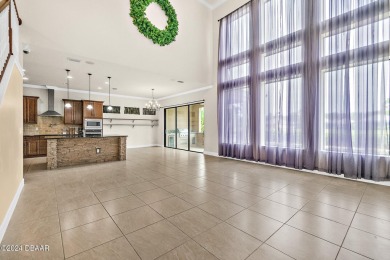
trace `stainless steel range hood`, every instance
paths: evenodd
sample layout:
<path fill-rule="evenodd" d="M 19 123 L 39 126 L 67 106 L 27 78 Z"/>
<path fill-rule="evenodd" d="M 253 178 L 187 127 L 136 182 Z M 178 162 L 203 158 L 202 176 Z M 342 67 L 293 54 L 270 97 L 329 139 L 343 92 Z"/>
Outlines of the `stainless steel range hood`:
<path fill-rule="evenodd" d="M 39 116 L 50 117 L 57 117 L 62 116 L 62 115 L 54 110 L 54 90 L 52 89 L 48 89 L 48 111 L 45 112 L 39 115 Z"/>

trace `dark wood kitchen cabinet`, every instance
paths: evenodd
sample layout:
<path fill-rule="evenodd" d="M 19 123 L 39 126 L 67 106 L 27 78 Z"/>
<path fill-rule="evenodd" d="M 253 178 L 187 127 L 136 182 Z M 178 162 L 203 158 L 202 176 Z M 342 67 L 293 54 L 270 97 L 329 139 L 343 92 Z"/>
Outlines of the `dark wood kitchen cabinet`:
<path fill-rule="evenodd" d="M 72 106 L 71 108 L 67 108 L 64 106 L 64 124 L 78 125 L 82 125 L 83 123 L 83 105 L 82 101 L 74 100 L 70 100 L 64 99 L 64 105 L 67 103 L 69 102 Z"/>
<path fill-rule="evenodd" d="M 47 155 L 47 141 L 44 136 L 25 136 L 23 142 L 23 148 L 24 158 L 41 157 L 43 157 Z"/>
<path fill-rule="evenodd" d="M 83 100 L 83 118 L 86 119 L 86 118 L 91 119 L 102 119 L 103 117 L 103 103 L 105 102 L 99 101 L 93 101 Z M 90 110 L 86 108 L 90 103 L 93 107 L 94 108 Z"/>
<path fill-rule="evenodd" d="M 23 122 L 26 124 L 37 124 L 38 110 L 38 97 L 28 96 L 23 96 Z"/>

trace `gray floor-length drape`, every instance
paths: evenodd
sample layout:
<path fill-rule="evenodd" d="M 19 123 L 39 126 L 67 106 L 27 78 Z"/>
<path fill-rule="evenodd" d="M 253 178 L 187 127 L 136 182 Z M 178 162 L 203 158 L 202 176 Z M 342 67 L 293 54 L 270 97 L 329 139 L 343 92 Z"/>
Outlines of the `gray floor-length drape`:
<path fill-rule="evenodd" d="M 363 178 L 377 180 L 386 180 L 390 178 L 390 78 L 389 50 L 390 44 L 389 0 L 253 0 L 221 20 L 218 75 L 219 154 L 223 156 L 259 161 L 301 169 L 316 169 L 353 178 Z"/>

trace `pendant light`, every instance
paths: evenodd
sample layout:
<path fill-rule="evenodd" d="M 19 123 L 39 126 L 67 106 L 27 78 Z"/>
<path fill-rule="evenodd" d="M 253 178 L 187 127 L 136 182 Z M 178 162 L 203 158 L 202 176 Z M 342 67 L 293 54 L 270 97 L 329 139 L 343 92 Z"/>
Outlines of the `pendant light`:
<path fill-rule="evenodd" d="M 111 97 L 110 93 L 111 91 L 111 87 L 110 83 L 111 81 L 111 77 L 108 77 L 109 87 L 109 105 L 107 109 L 109 110 L 107 111 L 112 111 L 113 109 L 113 107 L 111 105 Z"/>
<path fill-rule="evenodd" d="M 65 108 L 70 109 L 68 108 L 72 108 L 72 106 L 70 102 L 69 101 L 69 84 L 70 74 L 69 76 L 70 70 L 68 69 L 66 69 L 67 75 L 67 99 L 68 99 L 65 105 Z"/>
<path fill-rule="evenodd" d="M 148 110 L 153 110 L 157 111 L 159 110 L 161 106 L 160 105 L 154 97 L 154 90 L 156 89 L 152 89 L 152 100 L 151 100 L 147 103 L 145 104 L 145 108 L 150 109 Z"/>
<path fill-rule="evenodd" d="M 89 77 L 89 104 L 87 105 L 87 109 L 90 110 L 94 109 L 93 108 L 93 106 L 91 102 L 91 78 L 92 74 L 90 73 L 88 73 Z"/>

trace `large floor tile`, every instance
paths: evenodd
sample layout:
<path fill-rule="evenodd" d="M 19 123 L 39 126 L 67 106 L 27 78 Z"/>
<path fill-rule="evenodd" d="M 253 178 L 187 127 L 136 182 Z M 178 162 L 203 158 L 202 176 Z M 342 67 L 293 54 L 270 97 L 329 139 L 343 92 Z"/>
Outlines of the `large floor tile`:
<path fill-rule="evenodd" d="M 196 206 L 204 203 L 217 198 L 216 196 L 206 192 L 199 189 L 196 190 L 187 192 L 179 195 L 180 198 L 190 203 L 191 204 Z"/>
<path fill-rule="evenodd" d="M 217 226 L 201 234 L 194 238 L 196 242 L 197 242 L 208 251 L 220 259 L 228 260 L 245 259 L 257 249 L 261 245 L 260 241 L 237 229 L 225 223 L 222 223 Z"/>
<path fill-rule="evenodd" d="M 141 257 L 144 260 L 154 259 L 168 252 L 186 242 L 189 238 L 181 231 L 176 227 L 170 223 L 166 220 L 156 223 L 145 228 L 132 233 L 126 236 L 136 251 Z"/>
<path fill-rule="evenodd" d="M 108 260 L 106 259 L 115 260 L 140 260 L 139 256 L 136 253 L 125 237 L 121 237 L 112 241 L 84 252 L 68 259 L 73 260 L 92 260 L 90 259 L 99 260 Z"/>
<path fill-rule="evenodd" d="M 170 218 L 168 220 L 180 229 L 189 236 L 193 237 L 215 226 L 222 221 L 213 216 L 198 208 L 194 208 L 189 210 Z"/>
<path fill-rule="evenodd" d="M 172 197 L 150 204 L 149 206 L 159 213 L 161 215 L 166 218 L 167 218 L 180 213 L 194 207 L 194 206 L 177 197 Z"/>
<path fill-rule="evenodd" d="M 358 230 L 354 228 L 350 228 L 343 244 L 343 247 L 350 250 L 367 257 L 374 259 L 388 259 L 390 252 L 390 240 L 362 231 Z"/>
<path fill-rule="evenodd" d="M 318 237 L 341 246 L 341 245 L 349 227 L 341 224 L 318 216 L 305 212 L 299 211 L 289 222 L 288 220 L 287 224 L 301 230 Z"/>
<path fill-rule="evenodd" d="M 159 187 L 163 187 L 168 186 L 173 184 L 178 183 L 178 180 L 168 177 L 164 177 L 162 178 L 153 180 L 150 182 Z"/>
<path fill-rule="evenodd" d="M 271 247 L 266 244 L 264 244 L 254 252 L 247 260 L 292 260 L 294 259 L 281 252 Z"/>
<path fill-rule="evenodd" d="M 291 227 L 285 225 L 269 239 L 266 243 L 271 246 L 288 255 L 296 259 L 308 260 L 317 259 L 322 259 L 326 260 L 331 259 L 335 259 L 339 250 L 339 247 L 326 241 Z"/>
<path fill-rule="evenodd" d="M 198 189 L 197 188 L 185 183 L 177 183 L 175 184 L 174 184 L 167 186 L 164 187 L 165 190 L 177 196 L 184 193 L 191 191 Z"/>
<path fill-rule="evenodd" d="M 146 204 L 137 197 L 132 195 L 133 196 L 130 196 L 114 200 L 103 203 L 103 205 L 108 212 L 111 216 L 131 210 L 145 205 Z"/>
<path fill-rule="evenodd" d="M 255 204 L 261 201 L 263 198 L 238 190 L 235 191 L 231 193 L 229 193 L 222 197 L 224 198 L 224 199 L 239 205 L 246 208 L 246 207 L 250 207 L 250 206 Z"/>
<path fill-rule="evenodd" d="M 389 221 L 390 221 L 390 207 L 389 205 L 385 206 L 376 205 L 365 203 L 361 203 L 358 208 L 357 212 L 363 214 L 371 216 L 377 218 L 383 219 Z"/>
<path fill-rule="evenodd" d="M 123 187 L 119 188 L 101 191 L 96 193 L 95 194 L 100 201 L 103 202 L 104 202 L 120 198 L 132 195 L 132 193 L 127 189 Z"/>
<path fill-rule="evenodd" d="M 60 214 L 60 219 L 61 229 L 62 231 L 66 230 L 83 225 L 102 219 L 109 217 L 109 215 L 101 204 L 98 204 L 91 206 L 72 211 L 67 212 Z"/>
<path fill-rule="evenodd" d="M 133 193 L 134 194 L 135 194 L 151 190 L 158 188 L 159 187 L 150 182 L 141 182 L 143 183 L 139 183 L 128 186 L 127 189 Z"/>
<path fill-rule="evenodd" d="M 308 199 L 294 195 L 285 193 L 283 192 L 276 192 L 269 196 L 267 199 L 272 201 L 277 202 L 284 205 L 298 209 L 300 209 L 306 204 L 309 202 L 309 199 Z"/>
<path fill-rule="evenodd" d="M 244 208 L 238 205 L 228 201 L 221 199 L 215 199 L 200 205 L 198 207 L 203 210 L 218 218 L 222 220 L 225 220 L 229 218 L 243 210 Z"/>
<path fill-rule="evenodd" d="M 107 218 L 102 220 L 69 230 L 63 232 L 62 234 L 65 257 L 68 258 L 75 255 L 95 247 L 101 245 L 114 239 L 122 236 L 122 234 L 116 225 L 111 218 Z"/>
<path fill-rule="evenodd" d="M 379 219 L 369 216 L 358 213 L 356 213 L 356 214 L 351 225 L 353 227 L 367 232 L 376 235 L 389 239 L 390 239 L 390 222 L 385 220 Z"/>
<path fill-rule="evenodd" d="M 165 219 L 155 211 L 148 206 L 144 206 L 124 213 L 113 216 L 113 219 L 118 226 L 124 234 L 128 234 L 142 228 L 160 221 Z"/>
<path fill-rule="evenodd" d="M 341 248 L 338 255 L 336 260 L 366 260 L 371 259 L 366 257 L 365 257 L 361 255 L 351 251 L 344 248 Z"/>
<path fill-rule="evenodd" d="M 137 198 L 138 197 L 147 204 L 149 204 L 165 199 L 173 196 L 172 194 L 160 188 L 156 188 L 158 189 L 151 190 L 136 194 Z"/>
<path fill-rule="evenodd" d="M 272 189 L 260 186 L 250 184 L 250 185 L 245 186 L 241 188 L 238 189 L 240 190 L 254 195 L 264 198 L 272 194 L 277 190 L 273 189 Z"/>
<path fill-rule="evenodd" d="M 277 221 L 255 212 L 250 210 L 244 210 L 226 221 L 226 222 L 243 231 L 249 234 L 262 241 L 265 241 L 283 225 L 283 223 Z"/>
<path fill-rule="evenodd" d="M 98 204 L 99 204 L 99 200 L 96 197 L 92 192 L 87 193 L 70 197 L 64 197 L 60 199 L 58 199 L 58 211 L 61 213 L 93 205 Z"/>
<path fill-rule="evenodd" d="M 347 196 L 343 196 L 342 194 L 332 194 L 321 192 L 315 199 L 320 202 L 338 207 L 352 211 L 356 211 L 359 205 L 361 196 L 355 197 L 352 198 Z"/>
<path fill-rule="evenodd" d="M 158 260 L 212 260 L 218 260 L 217 258 L 200 246 L 200 245 L 193 241 L 190 241 L 178 247 L 166 254 L 158 258 Z"/>
<path fill-rule="evenodd" d="M 353 217 L 355 213 L 341 208 L 326 204 L 312 201 L 313 202 L 309 202 L 306 206 L 302 208 L 302 211 L 308 212 L 315 215 L 340 223 L 344 225 L 348 225 L 349 226 L 352 221 Z"/>
<path fill-rule="evenodd" d="M 249 208 L 250 209 L 264 215 L 281 222 L 285 222 L 289 220 L 298 210 L 269 200 L 264 200 L 260 202 Z"/>

